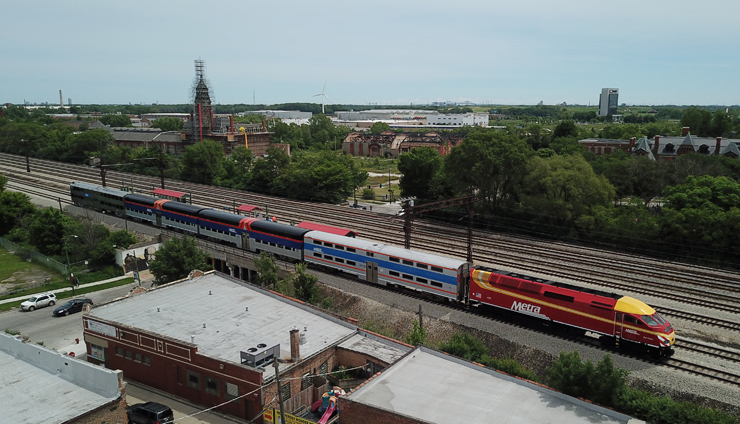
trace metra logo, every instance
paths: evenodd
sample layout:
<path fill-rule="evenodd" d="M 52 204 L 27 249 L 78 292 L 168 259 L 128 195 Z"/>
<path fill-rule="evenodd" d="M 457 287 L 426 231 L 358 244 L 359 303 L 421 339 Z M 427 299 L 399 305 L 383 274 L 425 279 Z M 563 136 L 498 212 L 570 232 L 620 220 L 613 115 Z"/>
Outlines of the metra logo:
<path fill-rule="evenodd" d="M 511 307 L 512 310 L 520 312 L 530 312 L 532 313 L 539 314 L 541 309 L 539 306 L 528 304 L 521 302 L 514 301 Z"/>

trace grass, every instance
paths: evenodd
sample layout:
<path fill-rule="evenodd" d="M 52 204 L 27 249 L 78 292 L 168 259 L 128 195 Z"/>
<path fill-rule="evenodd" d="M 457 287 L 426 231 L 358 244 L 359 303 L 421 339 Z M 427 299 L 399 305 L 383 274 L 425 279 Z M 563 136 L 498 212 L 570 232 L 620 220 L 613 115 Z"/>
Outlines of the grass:
<path fill-rule="evenodd" d="M 76 290 L 73 296 L 71 287 L 67 284 L 62 286 L 68 290 L 56 294 L 57 299 L 60 300 L 78 296 L 89 293 L 126 285 L 135 282 L 131 277 L 108 283 L 85 288 L 74 289 Z M 25 299 L 19 301 L 1 304 L 0 305 L 0 311 L 5 311 L 18 308 Z M 5 296 L 2 298 L 5 298 L 21 296 L 21 294 L 16 294 L 12 296 Z M 40 292 L 37 290 L 27 294 L 28 296 Z M 46 289 L 46 285 L 43 291 L 53 290 L 53 288 Z"/>
<path fill-rule="evenodd" d="M 19 271 L 35 269 L 43 269 L 41 266 L 28 262 L 22 258 L 11 253 L 4 248 L 0 248 L 0 281 L 10 278 L 15 273 Z"/>

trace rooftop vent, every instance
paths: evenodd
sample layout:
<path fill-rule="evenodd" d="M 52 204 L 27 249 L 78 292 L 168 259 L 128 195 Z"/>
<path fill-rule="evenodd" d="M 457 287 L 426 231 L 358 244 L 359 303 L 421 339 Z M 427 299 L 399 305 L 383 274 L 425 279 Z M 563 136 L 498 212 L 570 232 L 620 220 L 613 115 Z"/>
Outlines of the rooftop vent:
<path fill-rule="evenodd" d="M 274 359 L 280 357 L 280 344 L 260 343 L 255 346 L 240 352 L 241 364 L 259 368 L 264 367 L 272 363 Z"/>

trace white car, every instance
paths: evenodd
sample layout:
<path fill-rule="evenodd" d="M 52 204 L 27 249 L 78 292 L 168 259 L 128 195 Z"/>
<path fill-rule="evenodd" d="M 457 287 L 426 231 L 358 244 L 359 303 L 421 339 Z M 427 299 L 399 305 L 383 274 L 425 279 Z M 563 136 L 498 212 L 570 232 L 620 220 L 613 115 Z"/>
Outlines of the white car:
<path fill-rule="evenodd" d="M 49 292 L 39 294 L 32 297 L 28 300 L 21 303 L 21 309 L 25 311 L 32 311 L 38 308 L 55 305 L 57 299 L 54 293 Z"/>

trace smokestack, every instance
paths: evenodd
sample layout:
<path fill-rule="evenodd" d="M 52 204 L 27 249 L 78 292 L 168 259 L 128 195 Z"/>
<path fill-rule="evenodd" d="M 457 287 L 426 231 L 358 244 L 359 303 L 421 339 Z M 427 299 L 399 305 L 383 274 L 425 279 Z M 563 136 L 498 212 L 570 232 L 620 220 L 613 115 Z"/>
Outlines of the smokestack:
<path fill-rule="evenodd" d="M 631 137 L 630 139 L 629 150 L 627 150 L 631 153 L 634 149 L 634 146 L 636 141 L 636 137 Z"/>
<path fill-rule="evenodd" d="M 297 362 L 300 358 L 300 347 L 299 330 L 294 327 L 290 332 L 290 346 L 291 358 L 293 362 Z"/>
<path fill-rule="evenodd" d="M 714 154 L 718 156 L 719 156 L 720 152 L 722 137 L 717 137 L 716 140 L 715 152 Z"/>
<path fill-rule="evenodd" d="M 60 106 L 62 108 L 64 107 L 63 100 L 62 90 L 60 88 L 59 92 Z"/>
<path fill-rule="evenodd" d="M 690 127 L 682 127 L 682 136 L 687 136 L 690 132 Z"/>
<path fill-rule="evenodd" d="M 658 135 L 656 135 L 654 139 L 654 152 L 653 152 L 656 159 L 657 160 L 658 153 L 660 145 L 660 136 Z"/>

